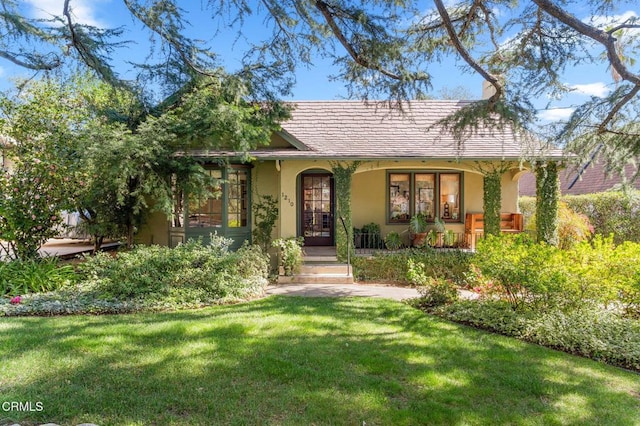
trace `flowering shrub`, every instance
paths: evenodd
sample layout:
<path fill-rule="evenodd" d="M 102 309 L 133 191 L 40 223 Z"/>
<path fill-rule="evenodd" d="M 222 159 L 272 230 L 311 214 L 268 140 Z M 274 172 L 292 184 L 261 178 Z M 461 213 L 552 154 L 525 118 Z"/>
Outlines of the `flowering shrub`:
<path fill-rule="evenodd" d="M 0 232 L 6 242 L 4 248 L 5 254 L 14 259 L 32 259 L 38 257 L 38 248 L 48 239 L 60 232 L 55 228 L 61 225 L 60 207 L 63 197 L 63 179 L 59 174 L 56 165 L 43 162 L 36 159 L 29 164 L 19 162 L 13 174 L 0 174 Z"/>

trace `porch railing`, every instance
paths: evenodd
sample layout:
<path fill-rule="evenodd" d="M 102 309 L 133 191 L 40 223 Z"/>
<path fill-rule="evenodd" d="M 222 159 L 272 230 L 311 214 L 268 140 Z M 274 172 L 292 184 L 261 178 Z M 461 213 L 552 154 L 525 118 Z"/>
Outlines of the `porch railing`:
<path fill-rule="evenodd" d="M 347 276 L 351 275 L 351 268 L 350 263 L 351 257 L 350 259 L 351 251 L 350 249 L 351 245 L 348 229 L 345 222 L 344 218 L 340 215 L 340 220 L 344 229 L 347 243 Z"/>
<path fill-rule="evenodd" d="M 379 253 L 387 253 L 393 251 L 386 248 L 384 238 L 380 233 L 371 233 L 355 232 L 353 240 L 354 251 L 358 255 L 369 255 Z M 466 236 L 464 232 L 449 232 L 445 233 L 439 233 L 427 240 L 424 244 L 436 249 L 464 249 L 468 248 L 468 244 Z M 407 248 L 411 246 L 411 242 L 408 233 L 403 236 L 404 241 L 401 248 Z"/>

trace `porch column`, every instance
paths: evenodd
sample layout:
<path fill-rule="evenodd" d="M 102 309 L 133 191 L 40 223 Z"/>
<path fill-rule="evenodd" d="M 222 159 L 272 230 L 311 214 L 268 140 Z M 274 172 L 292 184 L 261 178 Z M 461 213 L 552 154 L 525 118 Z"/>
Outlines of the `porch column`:
<path fill-rule="evenodd" d="M 339 162 L 332 162 L 331 165 L 334 176 L 335 194 L 336 228 L 335 239 L 337 256 L 339 260 L 344 261 L 347 259 L 347 247 L 349 247 L 352 255 L 355 251 L 352 243 L 347 245 L 348 242 L 353 242 L 353 232 L 351 208 L 351 198 L 352 176 L 361 162 L 356 161 L 344 166 Z M 342 222 L 341 217 L 344 221 L 344 227 Z"/>
<path fill-rule="evenodd" d="M 491 172 L 485 173 L 483 180 L 484 194 L 483 193 L 484 211 L 484 231 L 485 235 L 500 236 L 501 220 L 501 190 L 501 175 L 500 170 L 492 170 Z"/>
<path fill-rule="evenodd" d="M 559 185 L 558 166 L 556 162 L 550 162 L 536 166 L 536 217 L 537 239 L 540 242 L 544 242 L 554 245 L 558 245 L 558 209 Z"/>

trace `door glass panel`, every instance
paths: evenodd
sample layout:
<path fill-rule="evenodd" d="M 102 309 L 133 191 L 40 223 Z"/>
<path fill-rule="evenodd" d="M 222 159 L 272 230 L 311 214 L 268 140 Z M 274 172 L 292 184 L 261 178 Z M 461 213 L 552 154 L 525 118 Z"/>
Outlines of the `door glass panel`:
<path fill-rule="evenodd" d="M 303 176 L 303 226 L 303 233 L 305 237 L 331 237 L 332 223 L 331 182 L 329 176 Z"/>
<path fill-rule="evenodd" d="M 222 227 L 222 189 L 219 182 L 222 178 L 222 172 L 219 170 L 209 170 L 210 176 L 218 182 L 214 187 L 210 188 L 213 197 L 202 194 L 190 194 L 189 199 L 189 218 L 188 227 Z"/>

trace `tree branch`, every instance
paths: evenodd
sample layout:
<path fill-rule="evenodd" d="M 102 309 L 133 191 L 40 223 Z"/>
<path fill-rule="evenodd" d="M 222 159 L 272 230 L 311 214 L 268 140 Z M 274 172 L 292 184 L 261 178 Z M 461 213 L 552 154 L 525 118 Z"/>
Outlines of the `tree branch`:
<path fill-rule="evenodd" d="M 329 5 L 323 1 L 320 0 L 315 2 L 315 7 L 321 12 L 333 33 L 355 62 L 363 67 L 375 70 L 390 78 L 397 80 L 403 80 L 402 76 L 394 73 L 379 66 L 371 63 L 365 58 L 351 45 L 342 31 L 337 24 L 334 18 L 334 13 L 329 9 Z"/>
<path fill-rule="evenodd" d="M 490 97 L 489 102 L 490 106 L 493 106 L 503 94 L 503 88 L 497 77 L 485 70 L 474 60 L 466 49 L 465 49 L 457 35 L 445 6 L 441 0 L 434 0 L 435 3 L 444 25 L 454 47 L 465 61 L 471 67 L 494 86 L 496 93 Z"/>
<path fill-rule="evenodd" d="M 640 92 L 640 85 L 635 85 L 632 90 L 628 93 L 611 109 L 602 123 L 598 127 L 597 133 L 600 134 L 611 131 L 607 130 L 606 127 L 613 119 L 614 117 L 622 108 L 627 103 Z"/>
<path fill-rule="evenodd" d="M 14 55 L 6 51 L 0 50 L 0 57 L 8 60 L 19 66 L 29 69 L 38 71 L 41 70 L 52 70 L 60 66 L 60 60 L 58 59 L 52 62 L 48 63 L 43 62 L 39 63 L 26 62 L 19 59 Z"/>
<path fill-rule="evenodd" d="M 536 5 L 547 13 L 575 30 L 579 33 L 596 41 L 603 45 L 606 50 L 608 59 L 614 69 L 623 79 L 632 83 L 637 86 L 640 86 L 640 75 L 632 73 L 623 63 L 619 53 L 616 48 L 616 39 L 611 33 L 599 29 L 590 25 L 586 24 L 574 16 L 563 10 L 549 0 L 533 0 Z"/>

